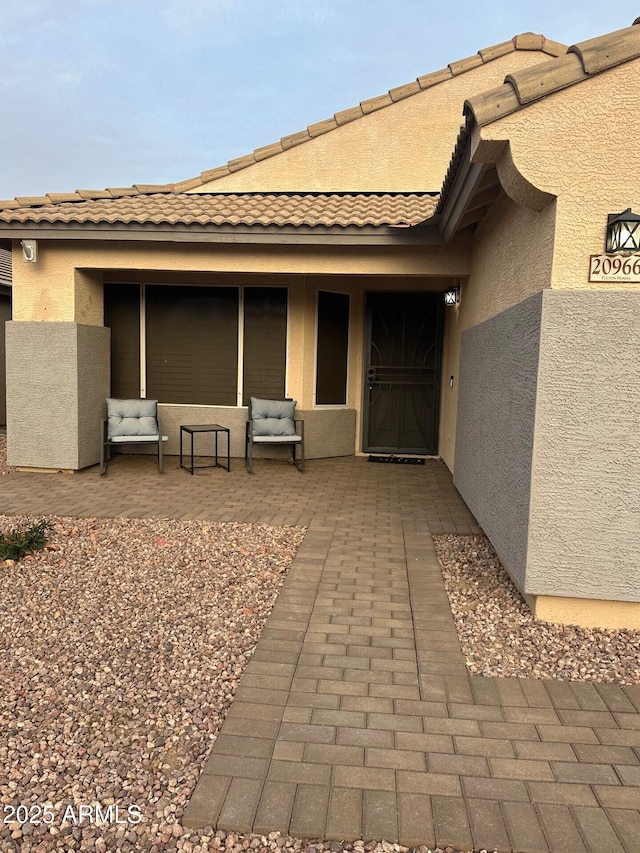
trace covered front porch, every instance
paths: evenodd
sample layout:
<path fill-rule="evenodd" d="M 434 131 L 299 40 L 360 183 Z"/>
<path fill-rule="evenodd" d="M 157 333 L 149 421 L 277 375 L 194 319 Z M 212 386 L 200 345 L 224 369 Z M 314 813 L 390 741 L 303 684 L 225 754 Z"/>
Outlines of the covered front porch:
<path fill-rule="evenodd" d="M 134 242 L 39 241 L 38 268 L 17 263 L 13 319 L 7 328 L 9 463 L 20 468 L 79 470 L 98 461 L 98 426 L 107 396 L 159 399 L 168 455 L 179 453 L 179 425 L 216 422 L 231 429 L 231 456 L 244 455 L 244 427 L 248 397 L 293 398 L 305 419 L 307 459 L 375 452 L 439 456 L 443 417 L 452 422 L 452 386 L 447 385 L 447 400 L 442 401 L 443 376 L 451 373 L 443 300 L 444 291 L 468 275 L 469 235 L 445 247 L 432 229 L 417 227 L 386 234 L 311 234 L 288 246 L 286 236 L 248 235 L 229 246 L 227 235 L 204 246 L 190 243 L 145 245 Z"/>

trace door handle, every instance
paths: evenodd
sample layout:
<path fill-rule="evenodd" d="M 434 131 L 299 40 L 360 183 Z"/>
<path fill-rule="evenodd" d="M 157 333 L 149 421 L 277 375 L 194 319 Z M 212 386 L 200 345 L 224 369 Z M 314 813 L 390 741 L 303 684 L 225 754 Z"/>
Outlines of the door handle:
<path fill-rule="evenodd" d="M 376 372 L 376 367 L 368 367 L 367 370 L 367 382 L 369 386 L 369 391 L 372 391 L 374 387 L 374 383 L 375 383 L 377 379 Z"/>

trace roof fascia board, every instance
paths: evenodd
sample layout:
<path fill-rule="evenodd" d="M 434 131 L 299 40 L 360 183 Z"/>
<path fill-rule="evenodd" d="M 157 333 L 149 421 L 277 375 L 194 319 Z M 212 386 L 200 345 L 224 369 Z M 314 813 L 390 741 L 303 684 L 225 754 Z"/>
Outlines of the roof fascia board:
<path fill-rule="evenodd" d="M 458 228 L 462 219 L 466 212 L 471 199 L 478 189 L 486 171 L 490 168 L 489 164 L 482 162 L 471 162 L 471 142 L 469 138 L 454 182 L 443 210 L 440 215 L 440 231 L 445 243 L 449 242 Z"/>
<path fill-rule="evenodd" d="M 423 224 L 409 227 L 324 227 L 318 226 L 306 228 L 299 226 L 282 227 L 276 226 L 218 226 L 215 230 L 204 227 L 198 228 L 192 225 L 182 228 L 174 226 L 130 227 L 99 225 L 69 227 L 66 223 L 49 223 L 46 228 L 17 222 L 14 226 L 0 225 L 0 238 L 18 239 L 115 241 L 132 242 L 221 243 L 231 244 L 336 245 L 441 245 L 443 241 L 437 226 L 437 220 L 432 218 L 427 226 Z"/>

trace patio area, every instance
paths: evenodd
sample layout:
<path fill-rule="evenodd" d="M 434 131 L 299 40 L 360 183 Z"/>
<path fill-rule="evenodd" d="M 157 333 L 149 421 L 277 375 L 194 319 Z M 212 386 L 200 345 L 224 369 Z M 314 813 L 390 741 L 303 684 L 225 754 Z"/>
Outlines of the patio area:
<path fill-rule="evenodd" d="M 444 464 L 429 460 L 424 466 L 378 465 L 356 458 L 311 461 L 304 476 L 285 463 L 257 460 L 251 477 L 240 459 L 233 459 L 231 471 L 203 470 L 191 476 L 170 456 L 160 476 L 151 457 L 115 457 L 103 479 L 95 467 L 73 475 L 12 473 L 0 479 L 1 514 L 184 519 L 303 526 L 308 530 L 247 669 L 183 820 L 184 827 L 212 826 L 237 833 L 279 832 L 296 837 L 343 841 L 381 839 L 402 844 L 539 853 L 558 850 L 637 853 L 640 834 L 640 687 L 468 676 L 432 542 L 432 533 L 481 534 Z"/>

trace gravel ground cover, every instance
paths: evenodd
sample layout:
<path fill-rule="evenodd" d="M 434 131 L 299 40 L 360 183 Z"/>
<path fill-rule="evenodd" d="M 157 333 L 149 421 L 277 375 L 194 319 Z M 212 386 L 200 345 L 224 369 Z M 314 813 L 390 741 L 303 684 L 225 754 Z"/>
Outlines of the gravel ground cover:
<path fill-rule="evenodd" d="M 618 682 L 624 684 L 640 684 L 640 631 L 588 629 L 574 626 L 562 626 L 535 619 L 504 569 L 486 537 L 437 535 L 434 541 L 463 652 L 471 673 L 487 676 L 514 676 L 579 681 Z"/>
<path fill-rule="evenodd" d="M 258 524 L 219 524 L 142 519 L 49 518 L 53 525 L 46 548 L 21 560 L 0 562 L 3 592 L 0 608 L 0 799 L 4 811 L 0 839 L 1 849 L 43 853 L 53 850 L 207 850 L 198 833 L 184 833 L 179 821 L 241 676 L 305 531 Z M 113 820 L 116 805 L 121 823 L 76 826 L 80 805 L 99 806 Z M 0 532 L 31 525 L 40 519 L 0 516 Z M 27 806 L 28 822 L 8 821 L 17 805 Z"/>

